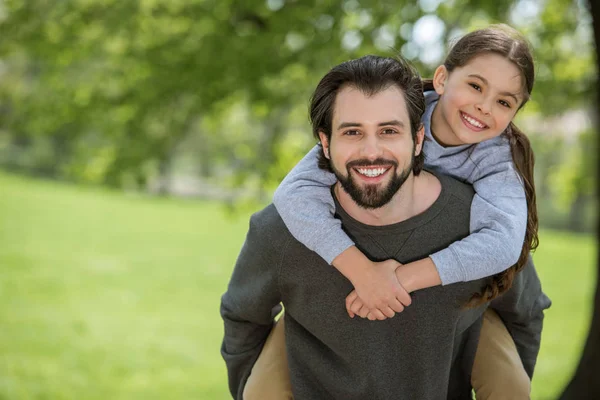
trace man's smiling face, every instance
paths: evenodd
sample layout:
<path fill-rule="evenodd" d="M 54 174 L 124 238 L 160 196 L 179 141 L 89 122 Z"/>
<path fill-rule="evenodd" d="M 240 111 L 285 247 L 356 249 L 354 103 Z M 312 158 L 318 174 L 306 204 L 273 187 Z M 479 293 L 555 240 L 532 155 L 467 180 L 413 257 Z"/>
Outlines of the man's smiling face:
<path fill-rule="evenodd" d="M 409 115 L 402 90 L 395 86 L 391 86 L 371 96 L 351 86 L 345 86 L 338 92 L 334 105 L 331 137 L 329 141 L 324 133 L 320 133 L 321 141 L 326 155 L 329 159 L 333 170 L 343 188 L 359 206 L 369 209 L 378 208 L 388 203 L 406 180 L 413 177 L 412 173 L 414 158 L 420 151 L 420 145 L 416 146 L 411 134 Z"/>

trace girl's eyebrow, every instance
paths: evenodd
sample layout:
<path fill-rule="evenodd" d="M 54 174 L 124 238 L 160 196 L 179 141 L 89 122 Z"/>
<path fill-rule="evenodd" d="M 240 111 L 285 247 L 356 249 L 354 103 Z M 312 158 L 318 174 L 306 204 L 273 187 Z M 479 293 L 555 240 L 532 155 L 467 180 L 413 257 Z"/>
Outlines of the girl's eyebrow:
<path fill-rule="evenodd" d="M 516 93 L 512 93 L 507 91 L 502 91 L 504 92 L 500 92 L 500 95 L 507 96 L 513 98 L 518 105 L 519 101 Z M 476 78 L 482 81 L 484 84 L 489 86 L 489 83 L 487 79 L 482 76 L 478 74 L 470 74 L 467 76 L 471 77 Z"/>

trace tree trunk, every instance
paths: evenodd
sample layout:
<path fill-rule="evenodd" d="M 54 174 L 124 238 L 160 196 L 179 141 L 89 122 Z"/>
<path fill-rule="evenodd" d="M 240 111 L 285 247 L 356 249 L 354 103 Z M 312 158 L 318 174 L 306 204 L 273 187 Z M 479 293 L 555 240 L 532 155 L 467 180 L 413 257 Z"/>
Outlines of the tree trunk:
<path fill-rule="evenodd" d="M 560 400 L 585 400 L 600 399 L 600 259 L 598 263 L 597 284 L 591 325 L 587 340 L 584 348 L 580 362 L 572 379 L 561 396 Z M 589 0 L 589 6 L 593 20 L 596 46 L 598 76 L 600 76 L 600 5 L 597 0 Z M 598 87 L 597 94 L 596 113 L 600 117 L 600 87 Z M 595 121 L 600 121 L 599 117 Z"/>
<path fill-rule="evenodd" d="M 581 194 L 581 188 L 578 188 L 578 192 L 574 200 L 571 205 L 569 213 L 568 222 L 568 230 L 576 232 L 584 232 L 586 227 L 586 223 L 585 219 L 587 198 L 582 192 Z"/>

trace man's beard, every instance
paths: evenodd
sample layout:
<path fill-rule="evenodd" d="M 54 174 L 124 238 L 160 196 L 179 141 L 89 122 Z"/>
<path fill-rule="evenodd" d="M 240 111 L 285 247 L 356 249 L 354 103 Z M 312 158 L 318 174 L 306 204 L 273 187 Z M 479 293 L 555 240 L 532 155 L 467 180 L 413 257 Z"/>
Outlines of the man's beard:
<path fill-rule="evenodd" d="M 331 168 L 344 189 L 359 206 L 366 209 L 376 209 L 381 207 L 390 202 L 393 197 L 408 178 L 413 168 L 414 160 L 414 152 L 412 153 L 410 165 L 398 175 L 397 171 L 398 165 L 397 161 L 380 158 L 373 161 L 365 160 L 367 159 L 354 160 L 346 164 L 347 176 L 341 174 L 330 161 Z M 381 184 L 367 184 L 362 187 L 357 184 L 352 174 L 351 169 L 361 167 L 373 166 L 392 165 L 390 168 L 392 177 L 387 185 Z"/>

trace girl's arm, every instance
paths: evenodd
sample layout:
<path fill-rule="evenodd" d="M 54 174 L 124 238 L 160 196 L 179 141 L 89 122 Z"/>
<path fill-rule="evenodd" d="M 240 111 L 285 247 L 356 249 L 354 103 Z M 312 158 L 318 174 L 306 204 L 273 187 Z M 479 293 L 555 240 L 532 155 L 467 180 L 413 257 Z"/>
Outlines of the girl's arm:
<path fill-rule="evenodd" d="M 476 192 L 473 198 L 471 206 L 470 228 L 471 234 L 465 238 L 452 244 L 447 248 L 437 252 L 426 258 L 399 266 L 396 271 L 396 275 L 408 292 L 439 285 L 446 285 L 458 282 L 475 280 L 494 275 L 507 269 L 518 261 L 521 251 L 525 234 L 527 217 L 527 205 L 523 186 L 512 165 L 512 161 L 487 166 L 472 184 Z M 371 319 L 377 319 L 373 313 L 369 314 L 369 307 L 352 293 L 347 298 L 347 309 L 350 316 L 357 315 Z"/>
<path fill-rule="evenodd" d="M 318 156 L 321 151 L 321 146 L 315 145 L 309 152 L 286 176 L 274 193 L 273 202 L 282 219 L 294 237 L 308 248 L 314 251 L 328 263 L 332 264 L 333 260 L 349 247 L 354 246 L 354 242 L 342 231 L 340 219 L 334 218 L 335 205 L 331 192 L 331 186 L 337 182 L 335 175 L 318 167 Z"/>
<path fill-rule="evenodd" d="M 470 227 L 471 235 L 430 256 L 437 267 L 443 285 L 464 281 L 475 280 L 496 274 L 506 270 L 518 261 L 522 248 L 525 235 L 527 219 L 527 206 L 524 191 L 518 178 L 506 179 L 505 183 L 501 183 L 495 178 L 505 177 L 509 174 L 500 174 L 481 179 L 473 184 L 476 191 L 471 208 Z"/>
<path fill-rule="evenodd" d="M 273 202 L 288 229 L 295 238 L 335 267 L 353 284 L 359 296 L 368 307 L 378 310 L 390 318 L 393 314 L 388 308 L 394 311 L 401 311 L 402 304 L 406 305 L 410 304 L 410 298 L 398 281 L 395 274 L 395 268 L 380 268 L 357 249 L 353 242 L 342 230 L 340 221 L 334 217 L 335 205 L 331 192 L 331 186 L 337 182 L 335 175 L 318 167 L 318 156 L 322 148 L 317 145 L 299 162 L 285 178 L 275 192 Z"/>
<path fill-rule="evenodd" d="M 525 235 L 527 219 L 527 205 L 524 189 L 520 178 L 515 171 L 511 160 L 505 157 L 504 160 L 481 167 L 476 174 L 472 174 L 472 184 L 476 193 L 473 198 L 471 207 L 470 226 L 471 235 L 452 244 L 447 248 L 430 255 L 428 259 L 418 261 L 418 263 L 433 263 L 442 285 L 446 285 L 458 282 L 475 280 L 494 275 L 507 269 L 518 261 L 522 248 Z M 400 267 L 407 269 L 404 273 L 410 281 L 409 286 L 415 290 L 429 287 L 434 274 L 430 268 L 421 269 L 415 262 Z"/>

